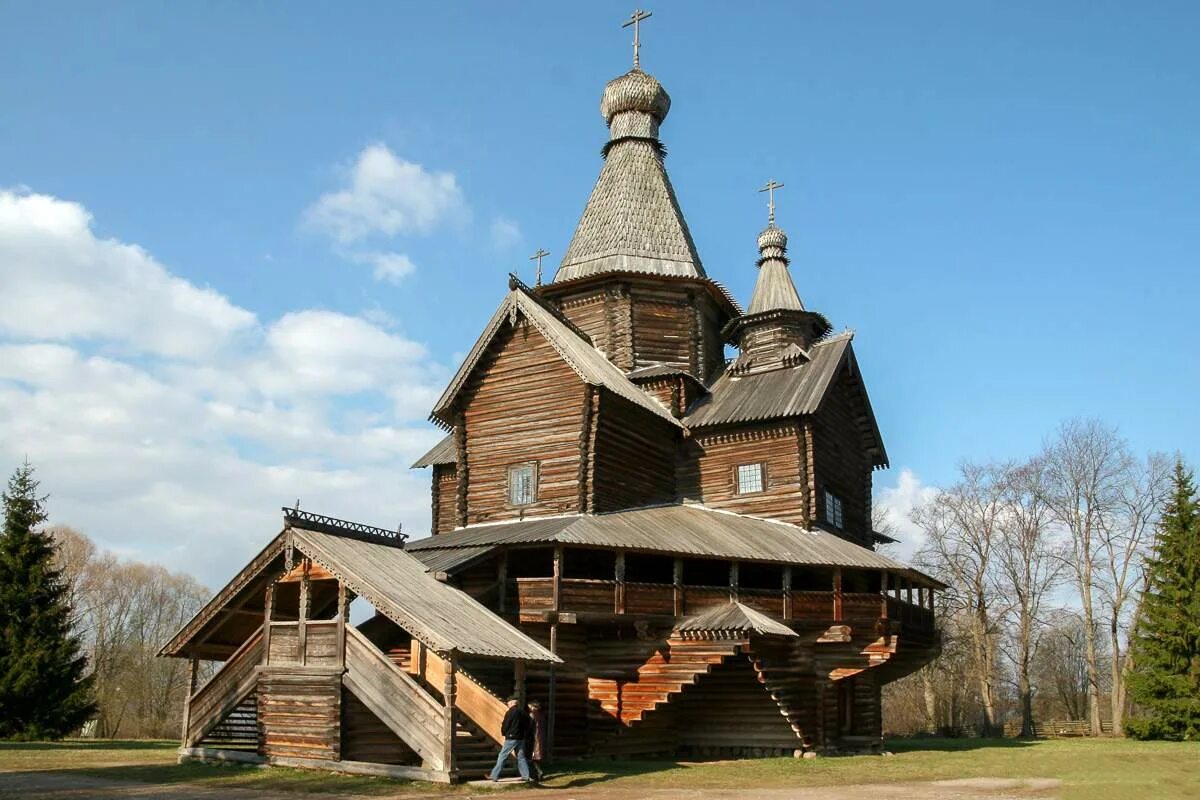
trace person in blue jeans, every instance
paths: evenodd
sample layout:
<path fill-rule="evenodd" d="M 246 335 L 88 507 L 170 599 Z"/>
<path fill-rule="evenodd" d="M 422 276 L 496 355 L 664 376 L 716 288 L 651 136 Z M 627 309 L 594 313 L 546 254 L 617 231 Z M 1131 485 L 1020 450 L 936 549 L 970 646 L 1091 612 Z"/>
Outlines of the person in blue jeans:
<path fill-rule="evenodd" d="M 494 767 L 488 777 L 493 781 L 498 781 L 505 762 L 509 756 L 515 752 L 519 774 L 524 781 L 531 782 L 531 772 L 525 745 L 525 740 L 529 729 L 530 721 L 528 715 L 520 706 L 517 697 L 511 697 L 507 703 L 507 710 L 501 724 L 501 733 L 504 741 Z"/>

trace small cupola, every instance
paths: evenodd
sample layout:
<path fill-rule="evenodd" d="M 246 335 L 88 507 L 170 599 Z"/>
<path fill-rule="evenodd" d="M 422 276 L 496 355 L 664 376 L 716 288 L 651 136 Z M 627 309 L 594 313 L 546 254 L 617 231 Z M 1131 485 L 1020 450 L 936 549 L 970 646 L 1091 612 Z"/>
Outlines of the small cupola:
<path fill-rule="evenodd" d="M 790 274 L 787 252 L 788 235 L 775 223 L 773 191 L 783 186 L 771 180 L 763 190 L 771 192 L 768 225 L 760 234 L 757 241 L 759 256 L 757 260 L 758 276 L 747 312 L 729 323 L 722 333 L 727 341 L 742 351 L 729 369 L 736 374 L 769 369 L 797 366 L 808 361 L 808 352 L 812 345 L 830 332 L 831 326 L 822 314 L 806 310 Z"/>

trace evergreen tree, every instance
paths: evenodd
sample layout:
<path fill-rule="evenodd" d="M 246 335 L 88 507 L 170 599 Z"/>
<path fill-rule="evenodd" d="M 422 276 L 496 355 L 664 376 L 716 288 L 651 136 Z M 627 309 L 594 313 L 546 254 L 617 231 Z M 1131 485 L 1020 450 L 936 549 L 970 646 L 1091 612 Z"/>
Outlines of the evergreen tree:
<path fill-rule="evenodd" d="M 1173 479 L 1174 489 L 1159 526 L 1159 535 L 1153 558 L 1149 562 L 1148 586 L 1131 651 L 1133 670 L 1128 679 L 1129 696 L 1141 710 L 1139 716 L 1127 721 L 1126 730 L 1129 735 L 1141 739 L 1200 740 L 1200 513 L 1193 478 L 1181 462 L 1177 462 Z"/>
<path fill-rule="evenodd" d="M 55 544 L 51 536 L 40 528 L 46 517 L 31 464 L 25 463 L 16 470 L 3 494 L 4 528 L 0 535 L 0 738 L 58 739 L 76 730 L 95 713 L 91 677 L 84 675 L 87 663 L 78 638 L 72 634 L 72 615 L 65 583 L 55 564 Z"/>

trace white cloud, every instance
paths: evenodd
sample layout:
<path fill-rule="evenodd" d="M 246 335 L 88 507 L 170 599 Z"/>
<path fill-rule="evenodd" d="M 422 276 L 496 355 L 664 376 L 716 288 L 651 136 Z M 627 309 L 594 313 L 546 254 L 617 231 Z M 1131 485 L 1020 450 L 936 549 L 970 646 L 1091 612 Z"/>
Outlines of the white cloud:
<path fill-rule="evenodd" d="M 875 505 L 884 509 L 896 528 L 895 538 L 899 540 L 898 544 L 891 546 L 891 554 L 903 561 L 909 561 L 924 541 L 924 534 L 911 518 L 912 511 L 937 496 L 938 492 L 937 487 L 925 485 L 913 471 L 903 467 L 894 486 L 881 488 L 876 492 L 874 500 Z"/>
<path fill-rule="evenodd" d="M 352 261 L 373 266 L 373 279 L 399 286 L 403 278 L 414 272 L 416 268 L 414 263 L 406 254 L 389 252 L 372 252 L 368 253 L 356 253 L 349 256 Z"/>
<path fill-rule="evenodd" d="M 490 228 L 490 238 L 492 246 L 497 250 L 509 250 L 521 242 L 522 234 L 519 225 L 514 221 L 499 215 L 492 222 Z"/>
<path fill-rule="evenodd" d="M 81 206 L 48 196 L 1 195 L 0 274 L 3 278 L 0 321 L 0 473 L 8 472 L 28 454 L 50 496 L 51 521 L 75 526 L 114 551 L 191 571 L 211 586 L 220 585 L 279 528 L 278 506 L 301 500 L 304 507 L 388 527 L 402 520 L 412 532 L 427 530 L 429 512 L 427 476 L 409 472 L 408 465 L 442 435 L 422 421 L 448 375 L 422 345 L 361 318 L 323 310 L 297 310 L 259 327 L 253 314 L 211 290 L 199 288 L 172 274 L 135 246 L 93 237 L 90 216 Z M 63 325 L 41 327 L 13 312 L 7 287 L 18 285 L 24 302 Z M 14 253 L 26 264 L 56 269 L 57 260 L 71 264 L 40 283 L 11 268 Z M 94 306 L 119 296 L 118 311 L 103 319 Z M 121 344 L 119 348 L 80 347 L 74 339 Z M 167 318 L 188 329 L 184 335 L 162 329 Z M 117 288 L 94 287 L 103 278 Z"/>
<path fill-rule="evenodd" d="M 116 343 L 134 351 L 187 359 L 202 359 L 229 345 L 236 335 L 254 329 L 256 315 L 233 304 L 212 289 L 198 287 L 170 273 L 141 247 L 98 237 L 92 232 L 92 217 L 81 205 L 45 195 L 0 190 L 0 333 L 20 338 L 58 341 L 97 340 Z"/>
<path fill-rule="evenodd" d="M 385 145 L 377 143 L 364 147 L 347 173 L 347 187 L 321 196 L 305 213 L 307 225 L 331 236 L 343 244 L 353 243 L 376 234 L 388 236 L 428 232 L 454 213 L 465 210 L 465 202 L 454 175 L 448 172 L 429 172 L 422 165 L 400 159 Z"/>

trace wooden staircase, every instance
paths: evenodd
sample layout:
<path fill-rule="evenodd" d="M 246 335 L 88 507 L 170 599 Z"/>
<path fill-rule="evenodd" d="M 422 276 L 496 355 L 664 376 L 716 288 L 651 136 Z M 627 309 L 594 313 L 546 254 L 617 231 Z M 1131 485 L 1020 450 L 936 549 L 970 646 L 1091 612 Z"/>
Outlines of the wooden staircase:
<path fill-rule="evenodd" d="M 692 641 L 672 638 L 668 641 L 666 647 L 658 649 L 636 668 L 631 679 L 596 677 L 588 677 L 588 699 L 598 703 L 601 710 L 612 719 L 624 725 L 632 725 L 710 672 L 715 667 L 739 651 L 740 643 L 735 641 Z"/>
<path fill-rule="evenodd" d="M 231 656 L 214 676 L 189 698 L 187 725 L 184 738 L 184 747 L 196 747 L 232 714 L 254 693 L 257 686 L 258 677 L 256 669 L 261 664 L 263 649 L 261 626 Z"/>

